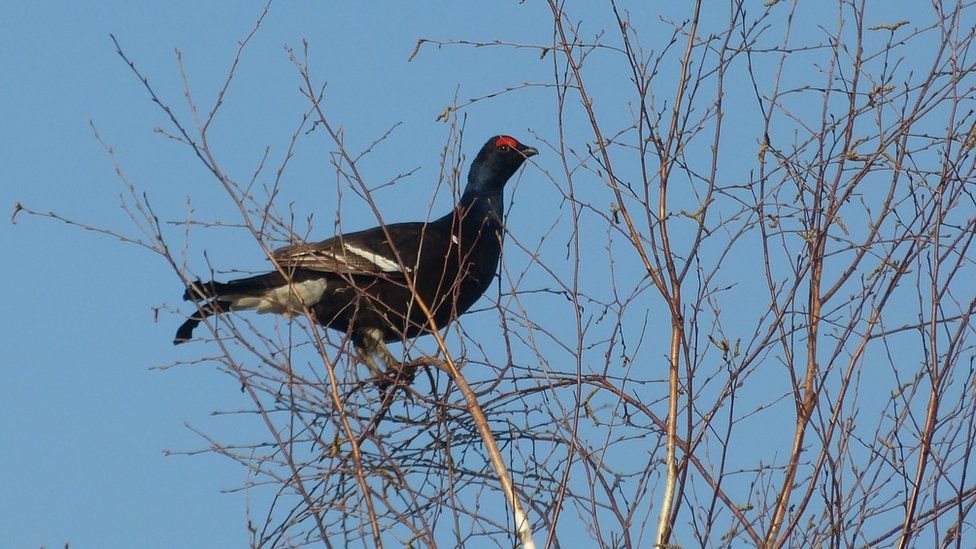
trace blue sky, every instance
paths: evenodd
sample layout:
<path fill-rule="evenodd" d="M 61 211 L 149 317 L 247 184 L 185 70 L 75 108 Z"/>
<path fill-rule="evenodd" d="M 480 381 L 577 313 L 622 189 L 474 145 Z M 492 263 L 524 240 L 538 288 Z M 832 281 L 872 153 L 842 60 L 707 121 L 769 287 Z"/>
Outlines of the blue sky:
<path fill-rule="evenodd" d="M 260 427 L 249 416 L 213 415 L 214 410 L 239 410 L 249 404 L 233 381 L 206 362 L 168 369 L 152 368 L 205 356 L 206 345 L 172 346 L 183 287 L 163 260 L 137 247 L 47 219 L 20 215 L 16 224 L 0 223 L 0 241 L 6 254 L 3 367 L 4 381 L 0 388 L 0 531 L 9 547 L 240 547 L 247 542 L 243 469 L 218 455 L 167 455 L 207 448 L 195 429 L 224 440 L 247 440 Z M 114 50 L 111 32 L 180 118 L 188 117 L 175 50 L 180 50 L 190 87 L 199 104 L 210 107 L 242 40 L 262 10 L 263 2 L 51 2 L 11 3 L 0 20 L 0 119 L 2 123 L 0 206 L 12 213 L 15 202 L 130 235 L 135 228 L 118 203 L 124 188 L 111 157 L 93 135 L 92 124 L 113 152 L 125 177 L 148 195 L 162 219 L 185 219 L 189 197 L 197 219 L 233 219 L 235 210 L 217 183 L 185 147 L 153 131 L 168 121 Z M 553 64 L 533 49 L 426 47 L 408 63 L 418 38 L 552 44 L 551 13 L 542 2 L 431 2 L 406 11 L 401 3 L 327 3 L 298 1 L 276 3 L 246 52 L 211 135 L 216 153 L 239 180 L 247 180 L 268 147 L 271 166 L 278 166 L 307 106 L 285 46 L 300 50 L 307 39 L 313 76 L 327 83 L 325 107 L 353 150 L 361 149 L 395 125 L 395 132 L 361 166 L 365 179 L 380 182 L 417 168 L 404 182 L 375 195 L 386 222 L 417 220 L 426 215 L 450 128 L 435 118 L 450 104 L 526 83 L 551 81 Z M 517 183 L 508 227 L 526 245 L 540 244 L 555 265 L 565 260 L 568 213 L 561 201 L 558 156 L 541 144 L 558 140 L 551 89 L 530 87 L 467 107 L 464 152 L 470 159 L 487 136 L 505 132 L 543 150 Z M 328 143 L 320 136 L 300 139 L 278 204 L 292 204 L 298 220 L 315 213 L 310 232 L 317 238 L 331 236 L 337 209 L 349 231 L 376 223 L 364 204 L 346 196 L 339 205 Z M 201 273 L 209 261 L 220 269 L 260 269 L 265 263 L 256 245 L 234 230 L 192 230 L 186 261 Z M 729 130 L 749 136 L 725 144 L 727 179 L 748 178 L 756 150 L 752 88 L 730 85 L 728 102 L 744 105 L 726 114 Z M 625 65 L 609 55 L 587 65 L 598 109 L 613 126 L 627 117 Z M 644 47 L 658 49 L 668 35 L 658 17 L 686 17 L 674 3 L 646 3 L 631 5 L 633 21 L 642 23 Z M 668 319 L 650 305 L 627 317 L 639 324 L 648 311 L 648 353 L 661 357 Z M 523 305 L 538 305 L 533 317 L 557 332 L 568 323 L 565 305 L 526 295 Z M 625 282 L 636 263 L 622 257 L 614 272 L 605 263 L 591 265 L 587 288 Z M 609 11 L 583 1 L 574 11 L 592 34 L 613 24 Z M 530 288 L 551 283 L 509 244 L 513 277 L 524 268 Z M 747 303 L 755 265 L 734 260 L 723 274 L 737 281 Z M 497 341 L 497 320 L 475 315 L 464 326 Z M 578 192 L 599 207 L 610 203 L 610 193 L 597 180 Z M 742 443 L 763 443 L 779 417 L 742 432 Z M 875 17 L 884 24 L 910 12 L 911 2 L 893 2 Z M 603 250 L 606 228 L 584 237 L 582 245 Z M 818 41 L 815 24 L 797 26 L 798 41 Z M 434 201 L 434 215 L 450 206 L 449 194 L 441 192 Z M 577 116 L 566 129 L 585 136 L 587 121 Z M 678 191 L 674 200 L 694 210 L 694 195 Z M 816 9 L 803 2 L 801 15 L 812 17 Z M 717 11 L 706 14 L 705 22 L 727 16 Z M 806 78 L 803 72 L 787 74 L 786 80 Z M 170 234 L 180 244 L 181 227 Z M 553 363 L 567 359 L 554 350 Z"/>

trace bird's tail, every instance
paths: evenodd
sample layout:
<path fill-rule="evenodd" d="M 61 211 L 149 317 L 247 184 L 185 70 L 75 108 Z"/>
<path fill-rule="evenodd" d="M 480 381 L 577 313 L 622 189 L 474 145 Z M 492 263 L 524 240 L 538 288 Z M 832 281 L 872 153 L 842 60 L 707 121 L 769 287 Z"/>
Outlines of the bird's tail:
<path fill-rule="evenodd" d="M 305 305 L 312 305 L 320 299 L 327 286 L 327 282 L 321 273 L 302 270 L 297 270 L 288 277 L 277 271 L 251 277 L 234 280 L 224 283 L 213 281 L 204 283 L 200 280 L 190 283 L 183 295 L 184 300 L 197 302 L 199 307 L 178 329 L 173 344 L 179 344 L 190 340 L 194 329 L 207 317 L 231 311 L 252 309 L 260 313 L 277 313 L 281 314 L 300 313 Z"/>
<path fill-rule="evenodd" d="M 191 340 L 193 331 L 205 317 L 220 313 L 212 309 L 213 303 L 208 303 L 200 310 L 194 312 L 177 330 L 173 343 L 177 345 Z"/>
<path fill-rule="evenodd" d="M 173 343 L 180 344 L 191 340 L 193 331 L 205 318 L 225 312 L 230 310 L 231 302 L 220 298 L 227 284 L 211 281 L 207 283 L 197 280 L 189 285 L 183 295 L 183 300 L 198 302 L 199 306 L 177 330 Z"/>

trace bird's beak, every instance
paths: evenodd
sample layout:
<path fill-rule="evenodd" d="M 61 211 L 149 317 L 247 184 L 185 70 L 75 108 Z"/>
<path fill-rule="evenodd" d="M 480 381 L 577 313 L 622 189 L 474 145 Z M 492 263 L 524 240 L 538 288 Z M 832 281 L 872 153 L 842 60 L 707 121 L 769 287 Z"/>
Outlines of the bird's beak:
<path fill-rule="evenodd" d="M 520 149 L 520 152 L 527 158 L 537 155 L 539 151 L 533 147 L 531 146 Z"/>

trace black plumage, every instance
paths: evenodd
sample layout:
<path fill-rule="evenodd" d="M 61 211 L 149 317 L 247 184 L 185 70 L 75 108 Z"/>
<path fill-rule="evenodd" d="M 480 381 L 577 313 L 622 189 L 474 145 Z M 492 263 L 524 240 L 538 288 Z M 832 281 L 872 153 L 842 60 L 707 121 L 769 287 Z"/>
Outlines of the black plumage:
<path fill-rule="evenodd" d="M 438 328 L 442 328 L 469 309 L 489 287 L 497 267 L 501 249 L 504 186 L 525 160 L 539 152 L 507 136 L 494 136 L 482 148 L 471 165 L 467 185 L 456 207 L 444 216 L 429 222 L 398 223 L 337 236 L 317 243 L 300 243 L 276 250 L 272 255 L 280 270 L 227 282 L 195 282 L 185 292 L 184 299 L 199 302 L 199 309 L 178 329 L 174 343 L 186 342 L 203 317 L 232 311 L 253 309 L 263 313 L 302 314 L 302 303 L 308 306 L 318 323 L 333 329 L 349 332 L 360 356 L 375 370 L 370 355 L 378 352 L 391 367 L 392 358 L 382 343 L 411 338 L 429 331 L 428 318 L 416 301 L 418 297 L 427 305 Z M 412 293 L 406 277 L 411 278 L 417 294 Z"/>

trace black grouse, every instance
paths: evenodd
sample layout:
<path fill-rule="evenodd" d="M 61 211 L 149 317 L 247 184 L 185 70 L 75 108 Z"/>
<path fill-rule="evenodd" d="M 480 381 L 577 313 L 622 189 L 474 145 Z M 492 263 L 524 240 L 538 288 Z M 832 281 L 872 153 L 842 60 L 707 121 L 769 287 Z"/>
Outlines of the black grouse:
<path fill-rule="evenodd" d="M 198 309 L 177 330 L 174 344 L 190 340 L 193 329 L 206 317 L 231 311 L 254 310 L 260 313 L 303 314 L 303 304 L 308 307 L 319 324 L 349 333 L 359 356 L 374 372 L 379 373 L 371 355 L 378 354 L 391 369 L 397 364 L 383 343 L 415 337 L 430 331 L 427 316 L 416 302 L 417 297 L 427 306 L 438 329 L 468 310 L 483 294 L 494 277 L 502 247 L 503 187 L 525 160 L 539 152 L 509 136 L 496 136 L 487 141 L 473 161 L 466 186 L 458 204 L 451 212 L 433 221 L 390 224 L 358 232 L 344 234 L 316 243 L 301 243 L 280 248 L 272 253 L 280 270 L 227 282 L 194 282 L 186 291 L 183 299 L 198 302 Z M 412 281 L 417 294 L 412 293 L 407 277 Z"/>

